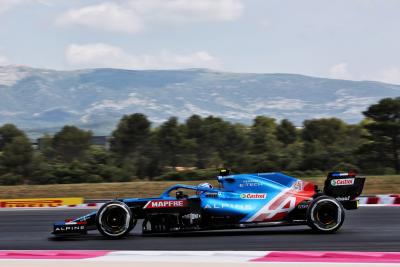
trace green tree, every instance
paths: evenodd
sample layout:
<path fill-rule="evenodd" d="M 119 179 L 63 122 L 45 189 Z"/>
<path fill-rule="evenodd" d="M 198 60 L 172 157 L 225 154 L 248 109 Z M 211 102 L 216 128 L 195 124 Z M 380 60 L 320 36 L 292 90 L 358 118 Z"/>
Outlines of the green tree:
<path fill-rule="evenodd" d="M 87 172 L 90 176 L 89 178 L 92 182 L 99 181 L 109 182 L 123 180 L 122 176 L 126 177 L 122 174 L 122 170 L 116 166 L 114 164 L 112 156 L 104 147 L 100 146 L 92 145 L 87 152 L 85 162 L 88 165 L 84 166 Z"/>
<path fill-rule="evenodd" d="M 53 137 L 48 134 L 46 134 L 41 137 L 41 138 L 38 139 L 38 148 L 41 153 L 45 158 L 45 159 L 50 161 L 56 157 L 56 153 L 53 147 Z"/>
<path fill-rule="evenodd" d="M 355 125 L 348 125 L 342 121 L 336 118 L 328 118 L 324 119 L 320 119 L 308 120 L 304 122 L 304 127 L 302 131 L 302 139 L 304 143 L 302 170 L 319 170 L 323 171 L 332 170 L 333 167 L 341 163 L 344 164 L 356 164 L 355 152 L 360 145 L 362 133 L 362 127 Z"/>
<path fill-rule="evenodd" d="M 372 105 L 363 113 L 370 121 L 365 126 L 369 133 L 368 137 L 369 141 L 366 145 L 369 149 L 373 148 L 376 158 L 379 162 L 384 162 L 383 160 L 385 157 L 397 173 L 400 173 L 400 97 L 395 98 L 386 98 L 381 100 L 376 104 Z"/>
<path fill-rule="evenodd" d="M 247 151 L 249 151 L 251 144 L 250 140 L 248 136 L 248 127 L 240 124 L 230 124 L 229 122 L 225 129 L 224 136 L 224 142 L 221 147 L 219 151 L 220 157 L 223 161 L 223 164 L 228 168 L 232 168 L 233 170 L 242 171 L 243 167 L 248 164 L 247 159 Z"/>
<path fill-rule="evenodd" d="M 30 181 L 29 180 L 29 176 L 33 168 L 33 150 L 30 141 L 26 136 L 24 132 L 20 130 L 13 124 L 4 124 L 0 129 L 0 148 L 2 151 L 0 154 L 0 183 L 5 184 L 18 184 Z"/>
<path fill-rule="evenodd" d="M 186 139 L 191 141 L 191 145 L 187 146 L 190 152 L 189 155 L 194 155 L 196 164 L 195 165 L 200 169 L 212 167 L 221 167 L 224 165 L 231 168 L 238 168 L 242 162 L 249 142 L 246 133 L 246 127 L 239 124 L 235 125 L 216 117 L 210 116 L 203 119 L 197 115 L 193 115 L 187 120 L 185 125 L 186 129 Z"/>
<path fill-rule="evenodd" d="M 230 123 L 225 121 L 220 118 L 209 116 L 204 118 L 202 126 L 199 130 L 201 135 L 197 138 L 198 156 L 198 161 L 199 165 L 205 168 L 215 168 L 222 167 L 224 164 L 225 153 L 229 148 L 228 139 L 228 133 L 231 128 Z"/>
<path fill-rule="evenodd" d="M 1 127 L 0 128 L 0 151 L 3 150 L 4 146 L 12 142 L 15 137 L 25 136 L 25 133 L 12 124 L 5 124 Z"/>
<path fill-rule="evenodd" d="M 289 120 L 285 119 L 283 119 L 277 127 L 276 132 L 277 139 L 286 147 L 287 146 L 294 143 L 297 139 L 297 134 L 296 127 Z"/>
<path fill-rule="evenodd" d="M 135 114 L 124 116 L 119 123 L 116 130 L 112 133 L 111 151 L 116 155 L 117 161 L 117 165 L 122 168 L 127 177 L 137 177 L 141 178 L 159 175 L 160 166 L 160 161 L 158 143 L 154 138 L 155 134 L 151 130 L 151 123 L 144 114 L 136 113 Z"/>
<path fill-rule="evenodd" d="M 148 140 L 150 136 L 150 128 L 151 124 L 145 115 L 139 113 L 135 113 L 135 114 L 123 116 L 118 125 L 117 128 L 112 134 L 111 150 L 115 153 L 120 157 L 123 158 L 135 152 L 140 153 L 146 146 Z"/>
<path fill-rule="evenodd" d="M 157 135 L 158 144 L 160 151 L 163 156 L 164 160 L 167 164 L 173 168 L 177 167 L 181 160 L 183 155 L 184 141 L 184 136 L 182 132 L 182 128 L 178 123 L 177 117 L 171 117 L 158 128 Z"/>
<path fill-rule="evenodd" d="M 58 157 L 62 160 L 66 162 L 72 162 L 73 160 L 77 160 L 82 159 L 89 148 L 91 144 L 91 140 L 92 134 L 90 131 L 85 131 L 78 128 L 74 126 L 64 126 L 59 132 L 54 135 L 52 145 L 55 152 Z"/>
<path fill-rule="evenodd" d="M 303 142 L 302 142 L 298 140 L 297 141 L 286 146 L 282 151 L 280 155 L 279 162 L 280 170 L 287 171 L 296 171 L 300 170 L 303 162 Z"/>
<path fill-rule="evenodd" d="M 276 131 L 277 127 L 275 119 L 263 116 L 257 116 L 254 120 L 253 124 L 250 130 L 250 135 L 252 142 L 252 147 L 253 153 L 259 154 L 263 153 L 267 151 L 274 151 L 277 149 L 278 141 L 276 135 Z"/>
<path fill-rule="evenodd" d="M 281 144 L 277 138 L 276 133 L 277 127 L 275 119 L 263 116 L 257 116 L 254 120 L 253 124 L 251 127 L 249 134 L 251 142 L 251 146 L 250 155 L 252 163 L 250 167 L 255 168 L 255 171 L 261 172 L 270 171 L 274 171 L 279 169 L 279 161 L 281 149 Z"/>
<path fill-rule="evenodd" d="M 185 123 L 186 125 L 186 130 L 187 138 L 192 139 L 199 139 L 201 138 L 203 133 L 202 129 L 203 125 L 203 118 L 198 115 L 193 115 L 187 119 Z"/>
<path fill-rule="evenodd" d="M 193 140 L 193 153 L 195 156 L 195 163 L 196 167 L 201 169 L 206 168 L 213 162 L 218 162 L 220 161 L 216 147 L 211 144 L 215 141 L 212 139 L 216 136 L 211 136 L 218 131 L 214 129 L 213 125 L 218 124 L 217 119 L 211 116 L 204 119 L 197 115 L 194 115 L 187 119 L 186 124 L 186 139 Z"/>
<path fill-rule="evenodd" d="M 31 174 L 32 166 L 33 154 L 33 150 L 30 141 L 27 137 L 23 136 L 17 136 L 9 143 L 4 146 L 3 152 L 1 156 L 1 162 L 7 172 L 10 173 L 24 177 L 25 180 L 28 180 L 29 175 Z"/>

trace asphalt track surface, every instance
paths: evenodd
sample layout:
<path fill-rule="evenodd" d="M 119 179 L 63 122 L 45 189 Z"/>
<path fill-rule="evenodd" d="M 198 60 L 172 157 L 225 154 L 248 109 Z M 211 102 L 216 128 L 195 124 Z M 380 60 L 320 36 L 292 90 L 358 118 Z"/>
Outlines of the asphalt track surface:
<path fill-rule="evenodd" d="M 22 249 L 29 250 L 36 249 L 49 250 L 62 249 L 60 250 L 72 249 L 131 250 L 259 250 L 265 251 L 276 250 L 307 250 L 370 251 L 400 251 L 400 207 L 362 207 L 358 210 L 346 212 L 346 220 L 340 231 L 334 234 L 315 234 L 306 226 L 275 227 L 250 229 L 198 232 L 156 235 L 141 235 L 139 224 L 130 236 L 121 240 L 108 240 L 104 238 L 96 231 L 90 232 L 86 236 L 63 239 L 56 239 L 50 234 L 52 222 L 74 217 L 89 213 L 89 210 L 26 210 L 0 211 L 0 250 Z"/>

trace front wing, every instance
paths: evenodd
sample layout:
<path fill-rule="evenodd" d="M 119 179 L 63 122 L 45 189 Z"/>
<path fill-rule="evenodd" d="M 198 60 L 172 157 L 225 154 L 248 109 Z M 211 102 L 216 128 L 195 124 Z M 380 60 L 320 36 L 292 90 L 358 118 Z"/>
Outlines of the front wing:
<path fill-rule="evenodd" d="M 96 229 L 95 223 L 95 219 L 97 212 L 97 211 L 91 213 L 75 219 L 71 220 L 67 220 L 54 223 L 53 228 L 53 230 L 52 234 L 56 235 L 87 234 L 87 231 Z"/>

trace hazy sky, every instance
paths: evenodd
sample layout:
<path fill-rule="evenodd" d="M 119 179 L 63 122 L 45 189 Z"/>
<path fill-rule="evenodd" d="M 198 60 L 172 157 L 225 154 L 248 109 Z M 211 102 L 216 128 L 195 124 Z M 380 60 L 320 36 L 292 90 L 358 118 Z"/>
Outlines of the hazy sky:
<path fill-rule="evenodd" d="M 12 64 L 61 69 L 71 69 L 91 67 L 112 67 L 132 69 L 155 69 L 201 67 L 238 72 L 298 73 L 317 76 L 361 80 L 376 80 L 400 84 L 400 0 L 127 0 L 123 1 L 75 0 L 0 0 L 0 65 Z"/>

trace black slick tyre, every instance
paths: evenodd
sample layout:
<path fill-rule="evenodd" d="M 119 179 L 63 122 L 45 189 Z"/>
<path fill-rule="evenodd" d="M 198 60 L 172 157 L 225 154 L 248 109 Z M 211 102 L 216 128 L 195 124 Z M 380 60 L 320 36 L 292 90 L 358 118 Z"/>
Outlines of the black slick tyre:
<path fill-rule="evenodd" d="M 307 212 L 307 223 L 309 227 L 316 231 L 320 233 L 333 233 L 337 231 L 341 227 L 343 223 L 345 218 L 345 214 L 344 209 L 341 203 L 332 197 L 326 196 L 319 196 L 312 201 L 309 206 Z"/>
<path fill-rule="evenodd" d="M 104 236 L 111 239 L 115 239 L 122 238 L 127 236 L 134 226 L 134 218 L 130 209 L 125 203 L 118 201 L 112 201 L 103 205 L 98 211 L 95 218 L 97 228 L 100 233 Z"/>

